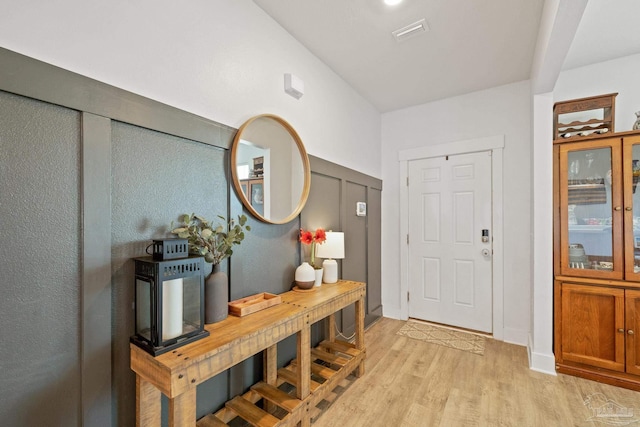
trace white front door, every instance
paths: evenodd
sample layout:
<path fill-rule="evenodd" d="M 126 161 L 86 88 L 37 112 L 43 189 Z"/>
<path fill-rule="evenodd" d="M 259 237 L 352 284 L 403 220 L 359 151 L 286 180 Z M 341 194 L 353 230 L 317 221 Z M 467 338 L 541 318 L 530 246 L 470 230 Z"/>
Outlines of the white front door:
<path fill-rule="evenodd" d="M 486 332 L 492 332 L 492 226 L 491 151 L 483 152 L 416 160 L 409 162 L 409 312 L 410 317 Z"/>

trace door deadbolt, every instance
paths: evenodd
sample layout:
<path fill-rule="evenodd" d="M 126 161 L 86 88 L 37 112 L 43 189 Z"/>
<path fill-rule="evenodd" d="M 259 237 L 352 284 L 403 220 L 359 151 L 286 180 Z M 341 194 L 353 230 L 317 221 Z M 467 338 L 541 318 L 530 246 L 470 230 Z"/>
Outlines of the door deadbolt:
<path fill-rule="evenodd" d="M 489 230 L 487 229 L 483 229 L 482 232 L 481 241 L 484 243 L 489 243 Z"/>

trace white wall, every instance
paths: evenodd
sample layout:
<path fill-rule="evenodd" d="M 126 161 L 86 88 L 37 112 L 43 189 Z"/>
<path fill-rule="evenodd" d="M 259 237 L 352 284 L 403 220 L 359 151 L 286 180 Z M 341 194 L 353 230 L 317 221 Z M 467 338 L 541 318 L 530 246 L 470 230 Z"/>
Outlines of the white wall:
<path fill-rule="evenodd" d="M 640 110 L 640 79 L 638 75 L 640 68 L 640 54 L 638 54 L 562 72 L 556 84 L 553 94 L 554 102 L 618 92 L 616 99 L 615 132 L 630 131 L 636 119 L 635 112 Z"/>
<path fill-rule="evenodd" d="M 101 2 L 71 0 L 47 2 L 32 0 L 4 1 L 0 18 L 0 46 L 237 128 L 251 116 L 262 113 L 277 114 L 288 120 L 301 136 L 309 153 L 378 178 L 381 177 L 380 142 L 380 115 L 378 111 L 278 25 L 250 0 L 192 0 L 185 2 L 166 0 L 117 0 Z M 285 73 L 293 73 L 305 82 L 305 94 L 299 101 L 283 92 Z"/>
<path fill-rule="evenodd" d="M 530 367 L 535 370 L 555 375 L 555 359 L 553 353 L 553 224 L 552 145 L 550 141 L 552 126 L 553 89 L 558 79 L 564 61 L 589 0 L 546 0 L 541 19 L 531 75 L 532 85 L 532 111 L 531 160 L 532 164 L 531 195 L 532 210 L 531 221 L 531 271 L 532 275 L 530 332 L 528 346 Z"/>
<path fill-rule="evenodd" d="M 530 262 L 529 254 L 530 224 L 530 84 L 526 81 L 383 114 L 382 119 L 382 178 L 384 183 L 382 244 L 384 264 L 382 274 L 384 315 L 395 317 L 407 316 L 400 311 L 400 245 L 406 244 L 399 232 L 399 191 L 400 187 L 398 151 L 433 145 L 498 135 L 505 135 L 504 162 L 504 253 L 504 339 L 525 345 L 529 328 Z"/>
<path fill-rule="evenodd" d="M 531 369 L 555 375 L 555 360 L 553 352 L 553 147 L 551 142 L 553 98 L 551 92 L 533 94 L 532 99 L 532 114 L 533 118 L 531 156 L 532 169 L 531 196 L 531 276 L 532 274 L 530 333 L 528 340 L 528 355 Z"/>

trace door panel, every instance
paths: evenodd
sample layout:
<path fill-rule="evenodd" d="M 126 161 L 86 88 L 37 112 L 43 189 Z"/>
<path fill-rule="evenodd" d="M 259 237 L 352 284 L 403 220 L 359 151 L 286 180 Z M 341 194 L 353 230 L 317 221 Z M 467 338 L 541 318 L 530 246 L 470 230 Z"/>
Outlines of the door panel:
<path fill-rule="evenodd" d="M 472 231 L 473 233 L 474 203 L 474 194 L 470 192 L 463 193 L 456 193 L 453 200 L 454 204 L 455 219 L 454 230 L 454 242 L 457 244 L 465 244 L 469 245 L 473 243 Z"/>
<path fill-rule="evenodd" d="M 421 283 L 423 283 L 423 290 L 422 299 L 429 300 L 436 302 L 440 302 L 440 286 L 437 286 L 441 283 L 440 274 L 440 260 L 436 258 L 423 258 L 422 278 Z"/>
<path fill-rule="evenodd" d="M 491 228 L 491 152 L 476 153 L 419 160 L 409 162 L 409 288 L 410 292 L 409 315 L 421 319 L 488 332 L 492 332 L 492 289 L 491 236 L 487 235 L 486 242 L 482 240 L 482 232 Z"/>
<path fill-rule="evenodd" d="M 454 265 L 454 303 L 457 304 L 472 307 L 475 300 L 475 294 L 474 296 L 475 286 L 474 263 L 470 261 L 455 260 Z"/>
<path fill-rule="evenodd" d="M 626 280 L 640 281 L 640 188 L 637 187 L 640 182 L 640 136 L 623 137 L 623 156 L 624 198 L 624 207 L 625 275 Z"/>
<path fill-rule="evenodd" d="M 624 290 L 600 287 L 568 284 L 562 284 L 562 312 L 561 316 L 562 332 L 562 360 L 576 362 L 621 372 L 625 371 L 624 296 Z"/>
<path fill-rule="evenodd" d="M 565 144 L 560 147 L 560 206 L 567 206 L 560 210 L 561 256 L 561 274 L 585 277 L 619 279 L 623 277 L 623 257 L 622 200 L 620 188 L 622 180 L 622 151 L 618 139 L 607 139 L 600 141 Z"/>
<path fill-rule="evenodd" d="M 640 375 L 640 340 L 637 335 L 640 331 L 640 291 L 634 290 L 628 290 L 625 292 L 626 298 L 626 325 L 626 355 L 627 373 L 631 374 Z"/>
<path fill-rule="evenodd" d="M 422 204 L 423 216 L 427 216 L 431 219 L 423 225 L 423 242 L 440 243 L 440 229 L 439 224 L 441 223 L 440 216 L 441 209 L 440 194 L 424 194 L 422 197 Z"/>

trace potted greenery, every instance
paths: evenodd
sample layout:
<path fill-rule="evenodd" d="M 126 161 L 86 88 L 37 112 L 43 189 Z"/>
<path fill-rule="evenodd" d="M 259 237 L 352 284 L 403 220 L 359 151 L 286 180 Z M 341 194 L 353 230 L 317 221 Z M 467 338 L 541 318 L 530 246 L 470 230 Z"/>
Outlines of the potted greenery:
<path fill-rule="evenodd" d="M 251 229 L 247 222 L 246 215 L 238 215 L 237 223 L 233 218 L 227 222 L 225 217 L 218 215 L 223 224 L 212 225 L 205 217 L 194 214 L 185 214 L 179 217 L 181 222 L 174 229 L 174 223 L 171 224 L 171 233 L 188 240 L 190 253 L 204 256 L 205 261 L 213 265 L 212 272 L 205 280 L 205 323 L 209 324 L 224 320 L 228 314 L 228 276 L 220 270 L 220 262 L 233 254 L 233 246 L 238 245 L 244 240 L 245 232 Z"/>

